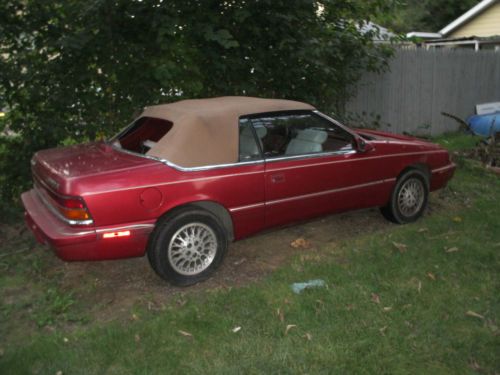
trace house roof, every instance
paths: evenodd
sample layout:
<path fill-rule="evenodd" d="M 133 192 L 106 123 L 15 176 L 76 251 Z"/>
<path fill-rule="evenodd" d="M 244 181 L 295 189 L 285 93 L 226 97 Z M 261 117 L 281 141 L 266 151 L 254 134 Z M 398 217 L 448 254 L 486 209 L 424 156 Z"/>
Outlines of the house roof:
<path fill-rule="evenodd" d="M 439 33 L 425 32 L 420 32 L 414 31 L 406 34 L 406 37 L 409 38 L 414 38 L 429 39 L 433 39 L 440 38 L 443 36 Z"/>
<path fill-rule="evenodd" d="M 147 152 L 148 155 L 164 159 L 183 167 L 197 167 L 209 165 L 226 164 L 238 162 L 238 147 L 239 135 L 238 124 L 240 116 L 269 112 L 292 110 L 314 110 L 313 106 L 300 102 L 288 100 L 233 96 L 215 98 L 184 100 L 173 103 L 146 107 L 140 117 L 150 117 L 164 119 L 173 123 L 172 129 Z"/>
<path fill-rule="evenodd" d="M 491 6 L 495 4 L 498 0 L 483 0 L 469 10 L 439 31 L 439 33 L 445 36 L 458 28 L 468 22 L 482 12 L 487 9 Z"/>

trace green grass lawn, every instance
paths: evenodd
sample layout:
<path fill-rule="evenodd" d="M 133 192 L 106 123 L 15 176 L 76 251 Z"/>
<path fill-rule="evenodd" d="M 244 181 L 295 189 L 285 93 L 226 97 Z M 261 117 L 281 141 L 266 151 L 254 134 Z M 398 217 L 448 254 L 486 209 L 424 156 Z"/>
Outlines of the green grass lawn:
<path fill-rule="evenodd" d="M 429 214 L 415 224 L 391 227 L 385 231 L 360 237 L 334 245 L 324 245 L 320 250 L 321 257 L 308 260 L 298 256 L 290 265 L 284 266 L 263 281 L 244 287 L 227 290 L 215 290 L 189 296 L 184 304 L 173 303 L 160 311 L 137 310 L 134 319 L 101 325 L 82 323 L 77 329 L 48 332 L 42 329 L 29 339 L 4 344 L 0 365 L 0 374 L 56 374 L 59 370 L 64 374 L 154 374 L 187 373 L 203 374 L 318 373 L 362 374 L 397 373 L 425 374 L 500 373 L 500 178 L 484 169 L 476 162 L 459 157 L 457 174 L 448 187 L 439 194 L 441 199 L 448 204 L 445 209 L 431 207 Z M 329 287 L 306 290 L 298 295 L 291 292 L 290 283 L 323 278 Z M 472 137 L 448 136 L 437 141 L 456 151 L 470 146 Z M 0 277 L 0 288 L 6 282 Z"/>

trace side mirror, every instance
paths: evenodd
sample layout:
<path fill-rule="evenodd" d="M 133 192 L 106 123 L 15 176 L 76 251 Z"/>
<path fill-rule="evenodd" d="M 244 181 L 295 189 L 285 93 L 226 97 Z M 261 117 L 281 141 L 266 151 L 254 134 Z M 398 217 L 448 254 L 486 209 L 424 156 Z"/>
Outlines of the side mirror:
<path fill-rule="evenodd" d="M 367 153 L 374 150 L 375 148 L 375 146 L 370 142 L 368 142 L 361 138 L 357 138 L 356 140 L 357 148 L 358 152 L 363 153 Z"/>

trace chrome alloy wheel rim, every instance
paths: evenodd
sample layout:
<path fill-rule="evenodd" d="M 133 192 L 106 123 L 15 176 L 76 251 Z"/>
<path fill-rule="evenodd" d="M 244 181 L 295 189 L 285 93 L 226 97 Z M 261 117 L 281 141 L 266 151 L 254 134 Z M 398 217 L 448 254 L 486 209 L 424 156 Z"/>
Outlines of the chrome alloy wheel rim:
<path fill-rule="evenodd" d="M 423 184 L 419 179 L 415 178 L 411 178 L 405 181 L 400 190 L 398 197 L 398 207 L 401 213 L 406 217 L 410 217 L 418 213 L 422 206 L 424 201 L 424 188 Z"/>
<path fill-rule="evenodd" d="M 202 223 L 190 223 L 183 226 L 175 232 L 170 241 L 168 248 L 168 259 L 173 269 L 180 274 L 190 276 L 198 274 L 207 269 L 213 261 L 216 255 L 217 249 L 217 240 L 215 232 L 208 226 Z"/>

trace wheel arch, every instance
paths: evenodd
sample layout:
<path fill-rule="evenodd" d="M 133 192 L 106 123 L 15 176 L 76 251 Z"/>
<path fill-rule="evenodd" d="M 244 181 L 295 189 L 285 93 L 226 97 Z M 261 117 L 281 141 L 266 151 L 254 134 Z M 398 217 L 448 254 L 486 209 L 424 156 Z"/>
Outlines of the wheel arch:
<path fill-rule="evenodd" d="M 405 174 L 410 171 L 416 170 L 422 172 L 427 178 L 427 186 L 429 189 L 431 177 L 431 172 L 430 168 L 427 164 L 423 163 L 415 163 L 405 167 L 398 175 L 396 180 L 400 180 L 398 179 Z"/>
<path fill-rule="evenodd" d="M 161 215 L 157 220 L 167 217 L 174 217 L 179 211 L 190 208 L 195 209 L 201 209 L 210 213 L 216 217 L 220 222 L 226 232 L 229 241 L 234 241 L 234 228 L 233 221 L 229 212 L 223 205 L 217 202 L 209 200 L 202 200 L 200 201 L 194 201 L 186 203 L 180 204 L 176 206 L 170 208 Z"/>

